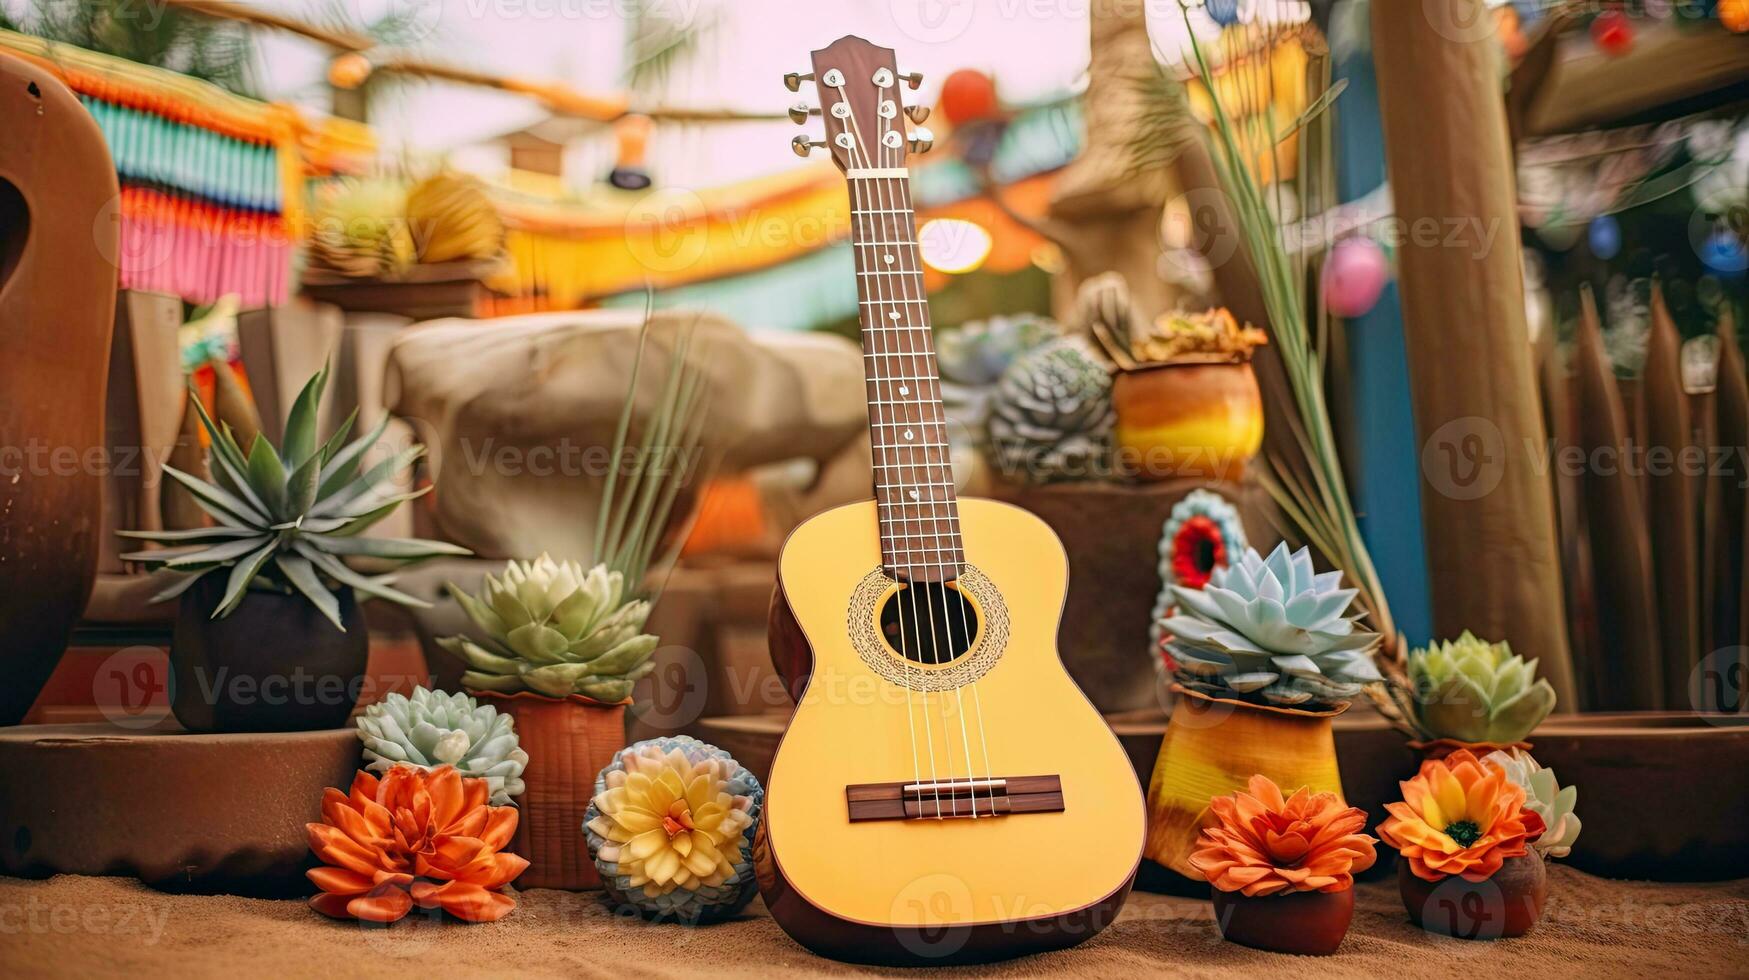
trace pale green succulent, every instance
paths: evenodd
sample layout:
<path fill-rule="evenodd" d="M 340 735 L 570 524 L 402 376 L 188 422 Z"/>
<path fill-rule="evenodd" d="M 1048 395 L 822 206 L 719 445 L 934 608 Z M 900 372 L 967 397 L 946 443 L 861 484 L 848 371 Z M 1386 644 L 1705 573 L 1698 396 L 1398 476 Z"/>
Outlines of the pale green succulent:
<path fill-rule="evenodd" d="M 464 636 L 444 637 L 437 642 L 469 664 L 461 682 L 470 689 L 512 693 L 526 690 L 556 698 L 576 694 L 606 702 L 620 702 L 629 696 L 635 681 L 654 670 L 650 659 L 659 639 L 642 631 L 651 603 L 628 597 L 623 574 L 600 564 L 586 571 L 575 561 L 556 562 L 545 554 L 530 562 L 510 561 L 501 577 L 485 576 L 480 595 L 470 595 L 450 582 L 447 589 L 488 638 L 483 644 Z"/>
<path fill-rule="evenodd" d="M 1527 753 L 1522 751 L 1507 752 L 1496 750 L 1484 757 L 1483 761 L 1500 767 L 1513 783 L 1525 790 L 1526 798 L 1525 807 L 1536 813 L 1542 820 L 1546 829 L 1531 845 L 1542 857 L 1563 858 L 1568 855 L 1581 830 L 1581 823 L 1575 812 L 1577 790 L 1575 786 L 1560 787 L 1552 769 L 1546 769 Z"/>
<path fill-rule="evenodd" d="M 416 607 L 430 604 L 390 587 L 386 578 L 356 572 L 344 560 L 353 556 L 397 562 L 470 553 L 467 549 L 436 541 L 363 537 L 362 533 L 401 504 L 430 488 L 402 493 L 390 479 L 424 453 L 417 444 L 364 470 L 364 457 L 383 435 L 388 416 L 367 436 L 347 445 L 356 410 L 324 444 L 317 441 L 317 414 L 329 372 L 324 367 L 304 386 L 289 412 L 280 448 L 257 433 L 245 455 L 228 426 L 216 426 L 193 391 L 189 396 L 210 439 L 211 482 L 166 465 L 162 470 L 185 487 L 214 522 L 213 526 L 183 530 L 121 531 L 122 536 L 157 542 L 166 548 L 124 554 L 123 559 L 187 574 L 153 598 L 155 602 L 178 596 L 205 575 L 227 568 L 225 593 L 211 615 L 215 619 L 230 614 L 252 585 L 301 593 L 338 628 L 344 630 L 334 589 L 344 585 L 376 598 Z"/>
<path fill-rule="evenodd" d="M 1176 680 L 1185 687 L 1209 695 L 1282 706 L 1318 708 L 1353 699 L 1365 684 L 1383 681 L 1370 656 L 1380 641 L 1379 635 L 1359 627 L 1356 617 L 1344 616 L 1357 590 L 1339 588 L 1341 572 L 1315 573 L 1306 548 L 1290 553 L 1282 543 L 1265 559 L 1249 547 L 1238 561 L 1216 570 L 1202 590 L 1172 586 L 1179 610 L 1163 622 Z"/>
<path fill-rule="evenodd" d="M 427 768 L 450 764 L 467 777 L 485 779 L 491 792 L 491 805 L 507 805 L 526 788 L 521 777 L 529 757 L 520 747 L 512 715 L 499 713 L 493 705 L 481 706 L 465 693 L 442 693 L 419 687 L 408 697 L 395 692 L 367 708 L 355 721 L 371 771 L 385 772 L 396 764 Z"/>
<path fill-rule="evenodd" d="M 1411 651 L 1405 663 L 1410 690 L 1398 693 L 1408 717 L 1422 738 L 1505 744 L 1522 741 L 1554 708 L 1557 696 L 1547 681 L 1536 677 L 1537 660 L 1526 661 L 1512 653 L 1508 643 L 1489 643 L 1466 631 L 1457 639 Z"/>

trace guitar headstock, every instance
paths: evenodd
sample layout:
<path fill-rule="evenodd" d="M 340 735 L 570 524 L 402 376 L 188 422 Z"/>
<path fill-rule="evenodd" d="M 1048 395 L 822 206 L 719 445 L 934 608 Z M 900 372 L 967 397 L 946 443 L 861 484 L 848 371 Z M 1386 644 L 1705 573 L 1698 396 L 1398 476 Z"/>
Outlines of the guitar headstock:
<path fill-rule="evenodd" d="M 802 81 L 814 80 L 820 101 L 819 108 L 800 104 L 790 110 L 791 118 L 799 124 L 816 115 L 824 120 L 826 140 L 822 144 L 797 135 L 791 146 L 804 157 L 816 146 L 826 146 L 842 171 L 905 169 L 909 152 L 926 152 L 934 140 L 925 128 L 907 132 L 906 122 L 921 123 L 928 115 L 927 107 L 904 105 L 901 82 L 914 89 L 921 83 L 921 74 L 899 74 L 893 49 L 879 47 L 857 36 L 846 36 L 811 54 L 814 72 L 785 75 L 785 85 L 797 92 Z"/>

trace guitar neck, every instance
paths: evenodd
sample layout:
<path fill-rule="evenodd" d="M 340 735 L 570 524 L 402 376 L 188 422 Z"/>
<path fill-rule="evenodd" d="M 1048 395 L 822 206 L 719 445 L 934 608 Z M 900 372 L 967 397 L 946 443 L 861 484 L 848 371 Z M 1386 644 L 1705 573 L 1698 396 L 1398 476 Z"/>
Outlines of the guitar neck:
<path fill-rule="evenodd" d="M 963 558 L 948 439 L 907 175 L 902 167 L 849 174 L 852 229 L 874 467 L 874 484 L 884 565 L 889 575 L 910 581 L 948 581 L 956 577 Z"/>

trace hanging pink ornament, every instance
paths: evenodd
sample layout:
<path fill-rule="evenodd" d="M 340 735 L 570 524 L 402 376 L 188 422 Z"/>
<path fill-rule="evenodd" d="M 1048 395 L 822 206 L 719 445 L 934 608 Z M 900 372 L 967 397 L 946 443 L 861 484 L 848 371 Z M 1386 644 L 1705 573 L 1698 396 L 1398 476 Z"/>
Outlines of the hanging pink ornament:
<path fill-rule="evenodd" d="M 1380 246 L 1369 237 L 1350 237 L 1337 242 L 1323 268 L 1321 279 L 1324 302 L 1331 313 L 1342 318 L 1354 318 L 1369 312 L 1376 304 L 1389 277 L 1389 264 Z"/>

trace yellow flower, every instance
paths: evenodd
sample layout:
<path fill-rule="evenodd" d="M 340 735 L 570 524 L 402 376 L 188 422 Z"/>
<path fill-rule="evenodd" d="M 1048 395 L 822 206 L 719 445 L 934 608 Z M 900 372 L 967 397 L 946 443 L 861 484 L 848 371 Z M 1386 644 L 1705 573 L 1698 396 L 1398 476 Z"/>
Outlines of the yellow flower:
<path fill-rule="evenodd" d="M 595 797 L 594 804 L 600 814 L 588 828 L 606 840 L 597 856 L 618 865 L 632 887 L 640 887 L 652 898 L 682 888 L 720 885 L 733 874 L 741 837 L 751 823 L 748 798 L 732 796 L 727 790 L 731 764 L 721 759 L 706 759 L 695 764 L 677 749 L 664 754 L 655 745 L 622 754 L 624 769 L 607 773 L 607 789 Z"/>

